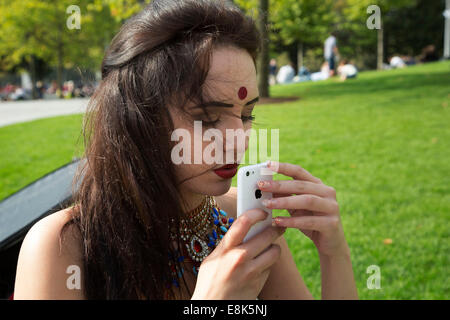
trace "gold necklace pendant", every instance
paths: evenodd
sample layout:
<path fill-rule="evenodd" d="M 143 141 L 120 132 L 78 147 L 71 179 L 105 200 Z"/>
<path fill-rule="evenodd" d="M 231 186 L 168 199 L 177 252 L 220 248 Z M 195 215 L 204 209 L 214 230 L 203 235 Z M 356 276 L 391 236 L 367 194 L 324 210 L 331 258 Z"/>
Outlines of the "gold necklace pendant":
<path fill-rule="evenodd" d="M 185 218 L 181 220 L 181 228 L 180 232 L 182 240 L 185 242 L 185 246 L 189 257 L 194 261 L 198 263 L 202 261 L 212 250 L 205 240 L 213 222 L 211 219 L 211 211 L 214 204 L 214 199 L 210 196 L 206 196 L 204 202 L 203 200 L 204 205 L 197 208 L 195 213 L 188 215 L 188 222 Z"/>
<path fill-rule="evenodd" d="M 197 276 L 199 267 L 203 260 L 214 250 L 230 227 L 234 220 L 232 217 L 227 217 L 227 213 L 218 206 L 213 196 L 206 196 L 201 205 L 188 214 L 186 218 L 181 219 L 179 230 L 181 239 L 183 244 L 175 257 L 170 258 L 182 262 L 193 262 L 192 271 Z M 169 262 L 173 272 L 174 278 L 177 273 L 180 278 L 185 269 L 176 270 L 172 262 Z M 171 238 L 175 240 L 176 236 L 172 230 Z M 177 285 L 178 281 L 174 279 L 174 284 Z"/>

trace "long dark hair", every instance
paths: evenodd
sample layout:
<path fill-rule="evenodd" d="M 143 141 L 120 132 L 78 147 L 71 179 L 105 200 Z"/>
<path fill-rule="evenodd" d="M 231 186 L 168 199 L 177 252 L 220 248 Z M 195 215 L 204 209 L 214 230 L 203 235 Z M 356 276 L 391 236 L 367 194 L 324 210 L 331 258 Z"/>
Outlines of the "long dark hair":
<path fill-rule="evenodd" d="M 218 45 L 229 45 L 246 50 L 255 62 L 260 46 L 260 37 L 253 20 L 245 16 L 232 2 L 216 0 L 154 0 L 138 14 L 126 21 L 107 49 L 101 66 L 102 80 L 91 99 L 85 119 L 83 134 L 85 146 L 85 154 L 74 181 L 72 218 L 65 226 L 72 224 L 78 227 L 82 240 L 84 272 L 83 276 L 84 294 L 87 299 L 162 299 L 175 297 L 173 289 L 167 290 L 167 279 L 171 279 L 168 256 L 172 250 L 169 239 L 169 226 L 178 224 L 182 211 L 182 201 L 171 157 L 170 133 L 174 128 L 168 109 L 170 104 L 182 109 L 188 99 L 202 101 L 202 88 L 208 72 L 213 48 Z"/>

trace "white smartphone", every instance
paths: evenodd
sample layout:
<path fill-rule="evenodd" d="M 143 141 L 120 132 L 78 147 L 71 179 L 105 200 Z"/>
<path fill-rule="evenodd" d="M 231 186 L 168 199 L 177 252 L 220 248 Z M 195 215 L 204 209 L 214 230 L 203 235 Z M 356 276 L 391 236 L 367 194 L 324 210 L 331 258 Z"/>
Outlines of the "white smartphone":
<path fill-rule="evenodd" d="M 258 222 L 252 226 L 242 242 L 245 242 L 269 226 L 271 226 L 272 216 L 272 210 L 266 207 L 262 204 L 262 200 L 272 198 L 272 193 L 268 192 L 262 192 L 258 187 L 257 182 L 263 180 L 273 180 L 273 171 L 267 168 L 267 162 L 243 167 L 238 170 L 237 177 L 237 218 L 247 210 L 252 209 L 259 208 L 269 213 L 266 219 Z"/>

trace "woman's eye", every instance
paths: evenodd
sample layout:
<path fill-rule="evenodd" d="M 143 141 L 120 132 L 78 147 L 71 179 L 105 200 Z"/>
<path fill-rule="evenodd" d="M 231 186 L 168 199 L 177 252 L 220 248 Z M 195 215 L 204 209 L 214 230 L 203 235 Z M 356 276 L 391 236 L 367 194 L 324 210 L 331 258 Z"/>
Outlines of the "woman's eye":
<path fill-rule="evenodd" d="M 253 115 L 249 115 L 251 116 L 242 116 L 241 119 L 245 122 L 249 121 L 253 121 L 255 118 L 255 116 Z"/>
<path fill-rule="evenodd" d="M 220 119 L 220 116 L 218 119 L 211 121 L 209 121 L 201 120 L 203 125 L 208 126 L 206 127 L 211 127 L 217 125 L 215 124 L 219 123 Z"/>
<path fill-rule="evenodd" d="M 216 125 L 220 122 L 220 117 L 216 117 L 218 118 L 214 120 L 211 120 L 211 117 L 208 117 L 206 120 L 202 118 L 196 119 L 197 121 L 201 121 L 203 126 L 210 127 L 212 127 Z"/>
<path fill-rule="evenodd" d="M 213 127 L 217 125 L 221 120 L 221 118 L 220 116 L 216 118 L 218 119 L 212 120 L 211 121 L 211 117 L 206 118 L 208 119 L 200 118 L 194 120 L 198 121 L 201 121 L 203 126 L 208 127 Z M 249 116 L 241 116 L 241 120 L 244 122 L 253 121 L 255 118 L 254 114 Z"/>

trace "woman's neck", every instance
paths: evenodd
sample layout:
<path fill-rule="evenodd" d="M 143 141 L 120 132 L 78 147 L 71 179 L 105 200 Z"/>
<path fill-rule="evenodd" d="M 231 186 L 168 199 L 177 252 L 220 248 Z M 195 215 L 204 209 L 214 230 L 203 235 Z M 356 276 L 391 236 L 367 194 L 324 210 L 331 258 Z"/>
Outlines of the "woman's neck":
<path fill-rule="evenodd" d="M 202 204 L 206 196 L 207 195 L 202 194 L 192 193 L 186 193 L 188 192 L 184 193 L 183 194 L 184 203 L 182 203 L 183 209 L 183 213 L 186 215 L 193 210 Z"/>

